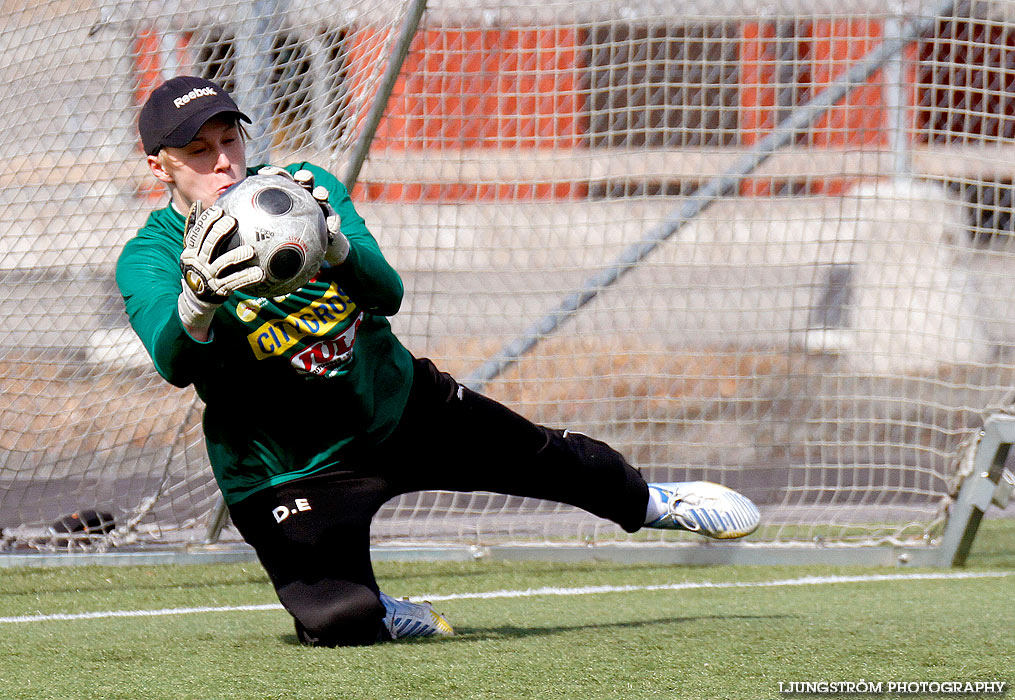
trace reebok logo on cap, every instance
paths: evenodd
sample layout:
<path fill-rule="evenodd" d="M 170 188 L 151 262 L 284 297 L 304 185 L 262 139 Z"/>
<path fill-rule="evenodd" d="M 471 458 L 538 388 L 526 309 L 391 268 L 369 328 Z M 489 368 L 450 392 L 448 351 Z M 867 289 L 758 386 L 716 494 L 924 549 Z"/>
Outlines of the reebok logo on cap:
<path fill-rule="evenodd" d="M 205 87 L 203 88 L 195 88 L 182 96 L 178 97 L 173 100 L 173 103 L 178 109 L 183 107 L 193 100 L 201 97 L 218 95 L 214 88 L 210 87 Z"/>

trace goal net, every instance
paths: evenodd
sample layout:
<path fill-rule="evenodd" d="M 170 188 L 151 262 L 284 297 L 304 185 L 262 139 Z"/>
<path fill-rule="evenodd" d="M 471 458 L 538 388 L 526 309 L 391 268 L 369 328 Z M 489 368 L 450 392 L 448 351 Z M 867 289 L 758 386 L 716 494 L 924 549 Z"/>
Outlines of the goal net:
<path fill-rule="evenodd" d="M 582 431 L 615 445 L 652 481 L 713 480 L 741 490 L 759 504 L 765 521 L 750 543 L 780 545 L 932 544 L 940 536 L 970 446 L 987 416 L 1010 406 L 1015 382 L 1015 290 L 1011 163 L 1015 160 L 1015 15 L 1009 2 L 686 0 L 613 1 L 431 0 L 415 28 L 412 3 L 393 0 L 190 2 L 6 2 L 0 21 L 0 179 L 0 382 L 0 522 L 3 551 L 79 551 L 203 541 L 219 505 L 200 430 L 201 401 L 159 378 L 128 327 L 112 274 L 119 249 L 167 198 L 145 167 L 135 128 L 138 107 L 161 79 L 193 73 L 223 82 L 253 121 L 250 162 L 314 161 L 351 181 L 355 204 L 406 285 L 406 300 L 392 324 L 407 347 L 540 423 Z M 611 524 L 557 504 L 484 493 L 425 492 L 389 501 L 374 519 L 374 542 L 454 545 L 688 543 L 682 533 L 625 534 Z M 412 36 L 401 64 L 400 36 Z"/>

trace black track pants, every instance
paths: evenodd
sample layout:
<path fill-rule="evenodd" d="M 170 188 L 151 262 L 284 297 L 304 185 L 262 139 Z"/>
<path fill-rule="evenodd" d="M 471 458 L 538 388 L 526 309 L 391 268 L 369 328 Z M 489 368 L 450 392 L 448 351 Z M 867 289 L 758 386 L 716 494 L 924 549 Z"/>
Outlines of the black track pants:
<path fill-rule="evenodd" d="M 428 490 L 483 491 L 555 501 L 575 506 L 616 523 L 631 533 L 643 525 L 648 497 L 646 482 L 622 456 L 606 444 L 583 435 L 540 427 L 495 401 L 460 386 L 450 375 L 438 371 L 428 359 L 417 359 L 409 402 L 398 427 L 381 445 L 343 461 L 343 469 L 297 480 L 255 494 L 230 507 L 233 521 L 265 567 L 285 608 L 294 616 L 298 635 L 303 643 L 329 646 L 367 644 L 387 638 L 382 623 L 383 611 L 370 561 L 369 534 L 371 518 L 387 500 L 404 493 Z"/>

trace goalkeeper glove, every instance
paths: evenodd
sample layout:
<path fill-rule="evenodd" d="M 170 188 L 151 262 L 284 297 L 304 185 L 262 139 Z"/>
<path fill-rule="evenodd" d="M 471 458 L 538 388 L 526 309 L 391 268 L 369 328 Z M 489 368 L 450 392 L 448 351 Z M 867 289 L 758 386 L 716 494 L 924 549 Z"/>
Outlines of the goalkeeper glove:
<path fill-rule="evenodd" d="M 255 257 L 255 251 L 251 245 L 242 245 L 229 250 L 221 250 L 229 237 L 237 231 L 237 220 L 215 206 L 205 209 L 198 200 L 191 207 L 184 229 L 184 249 L 180 259 L 180 267 L 183 274 L 182 291 L 178 299 L 178 313 L 184 325 L 191 328 L 208 329 L 215 312 L 234 291 L 263 280 L 266 272 L 258 266 L 251 264 Z"/>
<path fill-rule="evenodd" d="M 302 169 L 293 174 L 283 169 L 273 166 L 265 166 L 258 171 L 258 175 L 281 175 L 294 181 L 310 193 L 318 203 L 324 214 L 327 226 L 328 236 L 328 245 L 324 258 L 330 265 L 338 265 L 344 262 L 348 256 L 350 249 L 350 244 L 347 237 L 341 232 L 341 225 L 340 218 L 329 202 L 330 193 L 325 186 L 315 186 L 313 173 L 306 169 Z"/>

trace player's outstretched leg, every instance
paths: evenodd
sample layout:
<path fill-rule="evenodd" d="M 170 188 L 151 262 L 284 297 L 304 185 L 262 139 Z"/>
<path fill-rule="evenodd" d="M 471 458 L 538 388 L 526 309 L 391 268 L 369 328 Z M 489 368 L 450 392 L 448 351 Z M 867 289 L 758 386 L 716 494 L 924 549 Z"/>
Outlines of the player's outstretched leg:
<path fill-rule="evenodd" d="M 380 599 L 385 609 L 384 623 L 393 639 L 412 637 L 449 636 L 454 634 L 454 630 L 444 617 L 433 610 L 432 606 L 429 602 L 413 603 L 406 599 L 399 600 L 380 592 Z"/>
<path fill-rule="evenodd" d="M 716 539 L 731 539 L 743 537 L 753 532 L 759 525 L 760 515 L 754 503 L 738 492 L 718 484 L 702 481 L 673 483 L 648 483 L 650 498 L 648 527 L 691 531 Z"/>

